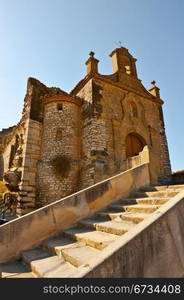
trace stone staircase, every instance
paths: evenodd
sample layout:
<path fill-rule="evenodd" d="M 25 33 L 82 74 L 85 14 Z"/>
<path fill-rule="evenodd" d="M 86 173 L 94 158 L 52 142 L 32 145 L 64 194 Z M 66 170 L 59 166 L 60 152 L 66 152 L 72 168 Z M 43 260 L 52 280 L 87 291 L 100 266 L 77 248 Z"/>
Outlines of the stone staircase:
<path fill-rule="evenodd" d="M 172 185 L 168 186 L 162 186 L 148 187 L 133 193 L 126 199 L 119 199 L 119 201 L 108 206 L 105 210 L 96 212 L 94 216 L 84 219 L 54 236 L 43 241 L 38 247 L 22 252 L 21 257 L 14 261 L 7 262 L 1 265 L 2 269 L 2 277 L 15 278 L 27 278 L 44 277 L 48 278 L 65 277 L 80 277 L 80 271 L 90 266 L 92 260 L 102 254 L 104 249 L 111 246 L 118 238 L 124 234 L 129 233 L 139 223 L 150 216 L 155 211 L 170 200 L 182 190 L 184 189 L 184 185 Z"/>

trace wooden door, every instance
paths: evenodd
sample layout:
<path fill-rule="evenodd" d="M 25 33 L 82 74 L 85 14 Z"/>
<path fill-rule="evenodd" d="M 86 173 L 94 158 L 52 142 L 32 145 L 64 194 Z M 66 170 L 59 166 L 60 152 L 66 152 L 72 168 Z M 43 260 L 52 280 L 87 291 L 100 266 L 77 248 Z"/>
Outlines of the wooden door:
<path fill-rule="evenodd" d="M 138 136 L 133 134 L 129 134 L 126 139 L 126 157 L 130 157 L 138 155 L 140 151 L 141 152 L 143 150 L 144 144 Z"/>

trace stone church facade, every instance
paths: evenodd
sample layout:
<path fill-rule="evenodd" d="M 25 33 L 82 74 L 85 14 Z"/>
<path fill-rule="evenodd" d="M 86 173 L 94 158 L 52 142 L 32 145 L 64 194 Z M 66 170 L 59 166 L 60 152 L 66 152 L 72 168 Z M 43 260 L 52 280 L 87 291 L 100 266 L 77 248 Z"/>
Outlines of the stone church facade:
<path fill-rule="evenodd" d="M 171 169 L 162 109 L 163 101 L 160 97 L 159 89 L 153 80 L 150 90 L 146 90 L 137 76 L 136 65 L 136 60 L 125 47 L 114 49 L 111 54 L 113 69 L 113 75 L 103 75 L 98 72 L 98 60 L 94 57 L 94 53 L 90 52 L 90 58 L 86 61 L 87 75 L 75 87 L 69 94 L 58 88 L 50 88 L 33 78 L 28 79 L 27 88 L 21 120 L 17 125 L 7 129 L 3 129 L 0 133 L 0 176 L 9 186 L 10 190 L 18 192 L 20 199 L 16 214 L 21 215 L 52 202 L 121 172 L 142 162 L 146 157 L 150 164 L 150 176 L 152 184 L 169 181 L 171 173 Z"/>

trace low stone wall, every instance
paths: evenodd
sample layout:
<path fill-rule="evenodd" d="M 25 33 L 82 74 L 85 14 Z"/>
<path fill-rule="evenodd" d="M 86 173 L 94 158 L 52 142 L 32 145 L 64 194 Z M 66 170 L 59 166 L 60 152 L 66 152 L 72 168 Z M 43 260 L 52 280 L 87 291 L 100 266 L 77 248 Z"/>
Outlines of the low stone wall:
<path fill-rule="evenodd" d="M 184 184 L 184 171 L 180 171 L 180 172 L 173 173 L 172 176 L 172 184 Z"/>
<path fill-rule="evenodd" d="M 184 191 L 182 191 L 159 209 L 151 216 L 140 223 L 131 231 L 125 234 L 111 245 L 103 250 L 102 256 L 90 262 L 91 268 L 79 275 L 79 277 L 95 277 L 114 278 L 119 277 L 132 278 L 136 277 L 145 278 L 155 277 L 170 278 L 184 278 L 184 222 Z"/>
<path fill-rule="evenodd" d="M 90 187 L 55 202 L 19 218 L 0 226 L 0 263 L 5 262 L 14 257 L 18 256 L 21 251 L 39 244 L 42 240 L 58 232 L 79 220 L 92 214 L 96 211 L 105 207 L 110 203 L 117 200 L 120 196 L 124 197 L 128 196 L 131 191 L 136 190 L 145 185 L 149 185 L 149 171 L 148 164 L 143 164 L 143 165 L 133 168 L 94 185 Z"/>

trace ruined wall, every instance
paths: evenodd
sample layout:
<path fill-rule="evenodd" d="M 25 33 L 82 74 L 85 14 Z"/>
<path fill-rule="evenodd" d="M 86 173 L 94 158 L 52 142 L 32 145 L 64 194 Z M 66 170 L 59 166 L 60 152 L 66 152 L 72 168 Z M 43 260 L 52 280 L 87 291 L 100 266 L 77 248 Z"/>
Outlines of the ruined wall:
<path fill-rule="evenodd" d="M 29 212 L 36 208 L 40 207 L 37 202 L 37 188 L 36 184 L 37 172 L 37 165 L 41 155 L 41 141 L 42 123 L 29 119 L 28 120 L 27 125 L 27 129 L 25 139 L 25 145 L 26 143 L 24 158 L 23 156 L 22 171 L 22 177 L 20 185 L 21 204 L 17 211 L 18 214 L 21 215 Z"/>
<path fill-rule="evenodd" d="M 26 130 L 26 124 L 24 123 L 20 124 L 13 130 L 13 131 L 12 135 L 6 140 L 6 145 L 5 143 L 3 152 L 4 166 L 4 173 L 8 171 L 11 168 L 21 168 L 22 166 L 22 161 L 21 161 L 24 155 L 25 151 L 25 146 L 24 142 Z M 17 152 L 18 150 L 18 154 Z"/>
<path fill-rule="evenodd" d="M 7 149 L 8 145 L 12 142 L 13 143 L 12 139 L 14 134 L 14 130 L 16 126 L 12 126 L 12 127 L 5 129 L 4 128 L 1 132 L 0 130 L 0 154 L 1 158 L 0 167 L 1 178 L 3 177 L 4 171 L 6 171 L 8 169 L 9 165 L 9 156 L 6 154 L 8 153 Z M 11 148 L 10 145 L 9 148 Z M 9 151 L 10 153 L 10 150 Z"/>
<path fill-rule="evenodd" d="M 15 187 L 19 194 L 19 202 L 17 208 L 17 214 L 20 215 L 30 212 L 37 207 L 36 200 L 36 184 L 37 162 L 40 157 L 41 133 L 42 121 L 42 113 L 40 96 L 48 92 L 48 88 L 37 80 L 33 78 L 29 78 L 27 84 L 27 89 L 24 101 L 24 105 L 20 122 L 6 135 L 3 146 L 4 175 L 4 180 L 9 183 L 10 176 L 17 176 L 17 187 Z M 10 185 L 12 182 L 10 179 Z"/>
<path fill-rule="evenodd" d="M 25 144 L 26 146 L 25 140 L 27 123 L 23 121 L 18 124 L 18 125 L 6 130 L 1 131 L 3 132 L 2 137 L 2 150 L 3 150 L 1 158 L 2 166 L 2 178 L 10 191 L 14 192 L 19 190 L 19 186 L 21 183 L 22 174 L 23 168 L 23 159 L 25 155 Z"/>
<path fill-rule="evenodd" d="M 42 138 L 41 158 L 38 167 L 38 174 L 37 181 L 39 194 L 38 197 L 41 206 L 47 203 L 52 202 L 72 193 L 79 189 L 78 185 L 80 174 L 80 159 L 81 149 L 80 140 L 81 136 L 80 129 L 80 106 L 74 103 L 56 100 L 50 103 L 45 104 L 44 115 Z"/>
<path fill-rule="evenodd" d="M 17 214 L 21 215 L 29 212 L 36 208 L 35 198 L 36 186 L 36 181 L 37 161 L 40 157 L 40 123 L 36 121 L 31 120 L 28 118 L 23 122 L 22 122 L 15 128 L 12 136 L 7 143 L 3 153 L 4 163 L 4 167 L 5 181 L 7 175 L 9 172 L 18 173 L 20 176 L 18 184 L 19 188 L 20 201 L 17 210 Z"/>

